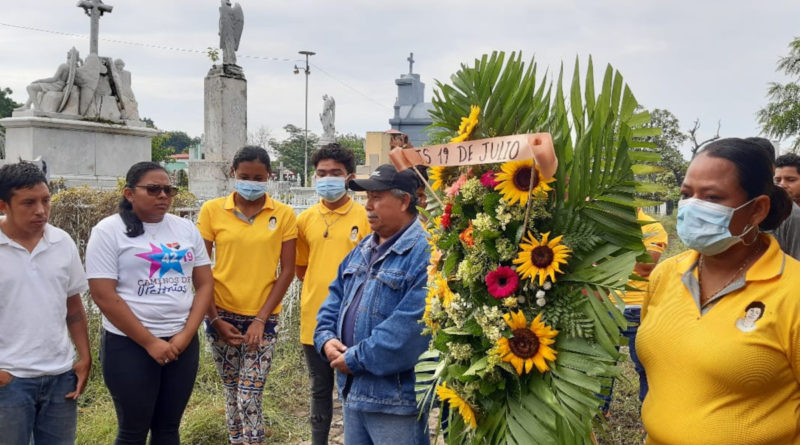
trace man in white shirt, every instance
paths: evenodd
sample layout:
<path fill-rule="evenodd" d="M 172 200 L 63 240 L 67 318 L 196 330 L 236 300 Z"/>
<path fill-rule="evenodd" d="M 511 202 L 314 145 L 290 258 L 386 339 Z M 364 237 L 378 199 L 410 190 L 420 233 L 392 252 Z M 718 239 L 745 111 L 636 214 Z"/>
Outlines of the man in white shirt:
<path fill-rule="evenodd" d="M 0 211 L 5 216 L 0 219 L 0 281 L 4 287 L 0 296 L 0 431 L 0 445 L 28 444 L 32 439 L 38 444 L 74 444 L 77 418 L 77 398 L 84 390 L 91 367 L 87 320 L 80 294 L 88 289 L 87 281 L 75 243 L 66 232 L 47 223 L 50 210 L 50 195 L 44 174 L 33 163 L 21 162 L 0 167 Z M 70 337 L 78 351 L 79 358 L 76 362 Z"/>

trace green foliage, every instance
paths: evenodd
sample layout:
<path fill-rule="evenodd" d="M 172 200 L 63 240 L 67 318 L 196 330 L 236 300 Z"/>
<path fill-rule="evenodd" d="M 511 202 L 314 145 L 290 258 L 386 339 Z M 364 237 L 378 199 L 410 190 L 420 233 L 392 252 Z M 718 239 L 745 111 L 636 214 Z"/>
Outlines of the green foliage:
<path fill-rule="evenodd" d="M 6 87 L 7 88 L 0 88 L 0 118 L 9 117 L 12 113 L 14 109 L 19 107 L 23 104 L 16 103 L 11 97 L 11 95 L 13 92 L 10 88 Z"/>
<path fill-rule="evenodd" d="M 153 120 L 151 118 L 147 117 L 142 117 L 141 119 L 145 124 L 147 128 L 156 128 L 156 127 Z"/>
<path fill-rule="evenodd" d="M 154 162 L 169 162 L 172 160 L 168 157 L 176 153 L 174 148 L 164 145 L 168 137 L 165 133 L 159 133 L 151 139 L 151 160 Z"/>
<path fill-rule="evenodd" d="M 650 151 L 658 154 L 659 160 L 650 165 L 646 165 L 651 169 L 647 171 L 638 171 L 634 168 L 634 173 L 641 176 L 641 180 L 661 186 L 655 193 L 648 193 L 641 196 L 645 199 L 657 202 L 667 202 L 667 212 L 670 214 L 680 196 L 679 190 L 684 178 L 689 163 L 680 152 L 680 146 L 688 140 L 688 136 L 680 130 L 680 124 L 676 116 L 667 110 L 657 108 L 650 111 L 651 121 L 643 126 L 650 128 L 661 128 L 660 135 L 645 137 L 645 142 L 651 144 L 649 148 L 641 146 L 642 150 Z"/>
<path fill-rule="evenodd" d="M 311 132 L 309 132 L 307 142 L 305 136 L 305 130 L 291 124 L 288 124 L 282 128 L 288 133 L 288 137 L 284 141 L 270 140 L 269 145 L 278 155 L 276 167 L 281 161 L 285 168 L 297 173 L 301 176 L 301 183 L 305 185 L 308 172 L 304 172 L 305 157 L 304 152 L 307 146 L 307 155 L 309 162 L 309 171 L 311 170 L 310 159 L 319 138 Z"/>
<path fill-rule="evenodd" d="M 20 107 L 22 104 L 17 103 L 11 98 L 12 90 L 6 87 L 7 88 L 0 88 L 0 118 L 10 117 L 14 109 Z M 5 127 L 0 126 L 0 159 L 5 159 Z"/>
<path fill-rule="evenodd" d="M 336 137 L 336 141 L 342 146 L 350 149 L 353 153 L 356 161 L 356 165 L 365 165 L 365 151 L 364 146 L 365 142 L 365 138 L 354 133 L 348 133 L 346 134 L 340 134 Z"/>
<path fill-rule="evenodd" d="M 769 84 L 767 95 L 769 101 L 767 105 L 756 113 L 764 135 L 778 139 L 795 138 L 792 147 L 794 151 L 800 150 L 800 122 L 800 37 L 796 37 L 789 45 L 789 54 L 778 61 L 778 70 L 795 80 L 783 84 L 775 82 Z"/>

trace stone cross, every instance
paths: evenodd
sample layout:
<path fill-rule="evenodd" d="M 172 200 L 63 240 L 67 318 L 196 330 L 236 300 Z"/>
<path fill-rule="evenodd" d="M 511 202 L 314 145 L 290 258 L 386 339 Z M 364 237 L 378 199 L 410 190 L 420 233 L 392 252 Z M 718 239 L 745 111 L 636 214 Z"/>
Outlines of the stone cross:
<path fill-rule="evenodd" d="M 411 52 L 409 58 L 408 56 L 407 60 L 409 63 L 409 74 L 412 74 L 413 72 L 413 65 L 414 63 L 413 52 Z"/>
<path fill-rule="evenodd" d="M 81 0 L 76 6 L 83 8 L 87 16 L 91 17 L 90 36 L 90 54 L 98 54 L 99 19 L 105 12 L 112 13 L 113 6 L 104 4 L 102 0 Z"/>

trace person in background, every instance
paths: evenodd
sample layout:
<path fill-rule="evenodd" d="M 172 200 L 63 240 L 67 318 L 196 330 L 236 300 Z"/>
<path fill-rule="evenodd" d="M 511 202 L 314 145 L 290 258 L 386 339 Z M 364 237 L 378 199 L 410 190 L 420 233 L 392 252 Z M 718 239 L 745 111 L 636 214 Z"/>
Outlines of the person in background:
<path fill-rule="evenodd" d="M 633 273 L 644 279 L 632 279 L 628 281 L 628 285 L 631 289 L 619 295 L 625 304 L 624 316 L 628 324 L 627 329 L 621 333 L 628 339 L 630 358 L 639 377 L 639 402 L 643 401 L 647 393 L 648 387 L 646 373 L 636 353 L 636 337 L 641 319 L 641 307 L 646 294 L 648 283 L 648 278 L 661 257 L 668 244 L 668 234 L 662 225 L 639 208 L 637 212 L 637 219 L 641 222 L 650 222 L 642 226 L 643 242 L 650 260 L 646 262 L 636 262 Z M 604 400 L 603 413 L 608 416 L 613 393 L 614 381 L 612 380 L 609 390 L 609 394 L 600 396 Z"/>
<path fill-rule="evenodd" d="M 235 191 L 229 195 L 205 202 L 200 211 L 197 224 L 209 255 L 215 248 L 214 283 L 214 303 L 208 307 L 206 330 L 213 358 L 224 387 L 226 403 L 226 421 L 231 443 L 263 444 L 266 438 L 262 408 L 263 389 L 271 364 L 276 340 L 280 304 L 293 278 L 297 232 L 294 210 L 266 194 L 267 181 L 271 174 L 269 155 L 262 147 L 245 146 L 235 154 L 230 173 L 235 177 Z"/>
<path fill-rule="evenodd" d="M 314 347 L 337 371 L 339 394 L 343 401 L 345 442 L 349 445 L 374 444 L 428 444 L 427 413 L 419 409 L 416 402 L 414 368 L 420 354 L 428 348 L 429 336 L 422 335 L 421 319 L 425 305 L 429 252 L 426 233 L 416 217 L 415 194 L 418 184 L 407 176 L 399 174 L 392 165 L 380 165 L 368 178 L 351 180 L 350 189 L 367 192 L 366 212 L 373 233 L 368 236 L 343 260 L 329 289 L 329 295 L 319 310 L 314 338 Z"/>
<path fill-rule="evenodd" d="M 776 168 L 774 178 L 775 184 L 786 190 L 795 205 L 800 204 L 800 156 L 794 153 L 788 153 L 778 157 L 775 161 Z"/>
<path fill-rule="evenodd" d="M 0 169 L 0 231 L 0 282 L 3 286 L 0 302 L 0 430 L 0 445 L 28 444 L 33 439 L 38 444 L 72 445 L 75 441 L 77 414 L 77 400 L 84 390 L 92 367 L 86 316 L 80 294 L 89 289 L 76 245 L 67 233 L 49 224 L 50 195 L 44 173 L 30 162 L 3 165 Z M 79 352 L 77 362 L 70 338 Z"/>
<path fill-rule="evenodd" d="M 150 444 L 178 444 L 180 421 L 193 389 L 199 358 L 198 328 L 211 301 L 213 282 L 209 260 L 202 238 L 190 220 L 167 213 L 178 189 L 172 186 L 166 170 L 155 162 L 138 162 L 128 170 L 118 214 L 104 218 L 93 229 L 86 249 L 86 267 L 92 297 L 103 314 L 100 357 L 105 381 L 113 400 L 117 415 L 118 429 L 115 445 L 144 444 L 150 432 Z"/>
<path fill-rule="evenodd" d="M 428 181 L 427 166 L 422 165 L 418 165 L 402 171 L 400 174 L 410 176 L 418 185 L 415 192 L 416 200 L 417 198 L 416 206 L 424 210 L 427 208 L 427 196 L 425 183 Z M 416 169 L 422 177 L 421 179 L 413 169 Z M 420 215 L 420 219 L 424 219 L 424 215 Z"/>
<path fill-rule="evenodd" d="M 682 185 L 677 218 L 677 234 L 690 250 L 661 262 L 652 272 L 636 342 L 637 353 L 647 373 L 649 388 L 642 407 L 642 417 L 649 444 L 750 444 L 771 445 L 800 444 L 797 414 L 800 410 L 800 320 L 800 301 L 796 294 L 800 281 L 800 263 L 783 252 L 775 239 L 761 231 L 775 229 L 790 212 L 791 202 L 785 191 L 774 185 L 771 160 L 751 142 L 730 137 L 710 143 L 691 161 Z"/>
<path fill-rule="evenodd" d="M 790 215 L 771 233 L 777 240 L 783 251 L 787 253 L 794 258 L 800 260 L 800 206 L 793 203 Z M 759 147 L 771 162 L 772 171 L 777 171 L 776 166 L 775 149 L 772 143 L 767 139 L 759 137 L 750 137 L 745 139 L 745 141 L 752 143 Z M 785 189 L 787 187 L 780 186 Z M 791 193 L 789 195 L 791 199 Z"/>
<path fill-rule="evenodd" d="M 352 151 L 334 142 L 316 150 L 310 159 L 315 169 L 316 189 L 321 198 L 319 202 L 302 212 L 297 219 L 298 233 L 295 271 L 298 279 L 303 281 L 301 300 L 300 339 L 306 359 L 311 387 L 311 419 L 312 445 L 327 445 L 333 410 L 334 370 L 313 348 L 313 338 L 318 309 L 328 295 L 328 287 L 335 278 L 338 266 L 348 253 L 371 231 L 365 208 L 347 195 L 347 182 L 354 177 L 355 159 Z"/>

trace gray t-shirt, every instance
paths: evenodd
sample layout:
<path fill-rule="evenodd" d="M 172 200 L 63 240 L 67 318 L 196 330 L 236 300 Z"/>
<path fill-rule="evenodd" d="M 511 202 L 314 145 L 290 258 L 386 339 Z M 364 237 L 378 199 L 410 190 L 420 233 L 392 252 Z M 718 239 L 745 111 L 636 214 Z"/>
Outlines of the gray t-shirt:
<path fill-rule="evenodd" d="M 791 214 L 781 224 L 773 233 L 779 244 L 782 250 L 794 258 L 800 260 L 800 208 L 797 204 L 793 203 Z"/>

